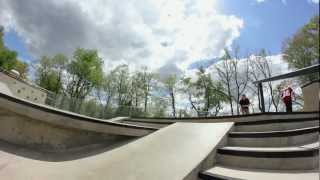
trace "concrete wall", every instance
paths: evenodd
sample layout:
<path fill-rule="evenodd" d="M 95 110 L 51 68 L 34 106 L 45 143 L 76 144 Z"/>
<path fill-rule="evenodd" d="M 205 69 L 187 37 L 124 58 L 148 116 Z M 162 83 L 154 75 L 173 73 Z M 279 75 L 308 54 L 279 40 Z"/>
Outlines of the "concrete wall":
<path fill-rule="evenodd" d="M 98 144 L 102 143 L 106 145 L 112 145 L 119 142 L 128 140 L 133 139 L 132 137 L 102 133 L 77 129 L 73 128 L 68 128 L 61 126 L 39 121 L 7 111 L 0 111 L 0 139 L 11 143 L 16 144 L 43 151 L 56 152 L 68 150 L 75 148 L 84 147 L 89 145 Z"/>
<path fill-rule="evenodd" d="M 0 139 L 15 144 L 26 146 L 37 149 L 42 149 L 48 151 L 63 151 L 69 149 L 100 143 L 110 144 L 117 143 L 146 135 L 153 132 L 158 129 L 110 122 L 106 120 L 97 119 L 56 109 L 43 105 L 37 104 L 4 94 L 0 92 Z"/>
<path fill-rule="evenodd" d="M 320 89 L 320 83 L 318 82 L 314 82 L 312 83 L 302 87 L 303 96 L 304 100 L 304 106 L 303 111 L 319 111 L 319 107 Z"/>
<path fill-rule="evenodd" d="M 11 94 L 17 97 L 25 99 L 32 102 L 43 104 L 45 104 L 46 96 L 47 98 L 47 93 L 43 90 L 25 82 L 21 80 L 19 80 L 12 75 L 2 72 L 0 72 L 0 82 L 2 82 L 7 85 L 7 86 L 10 90 Z M 2 91 L 1 88 L 0 91 Z"/>

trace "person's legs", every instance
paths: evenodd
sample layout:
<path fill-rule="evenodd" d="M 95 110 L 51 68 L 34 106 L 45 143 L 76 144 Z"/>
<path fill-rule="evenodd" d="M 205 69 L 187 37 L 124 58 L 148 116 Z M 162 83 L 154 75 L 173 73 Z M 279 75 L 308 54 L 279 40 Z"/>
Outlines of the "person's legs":
<path fill-rule="evenodd" d="M 249 108 L 247 106 L 244 110 L 244 114 L 249 114 Z"/>
<path fill-rule="evenodd" d="M 288 104 L 288 111 L 286 112 L 292 112 L 292 101 L 289 101 Z"/>

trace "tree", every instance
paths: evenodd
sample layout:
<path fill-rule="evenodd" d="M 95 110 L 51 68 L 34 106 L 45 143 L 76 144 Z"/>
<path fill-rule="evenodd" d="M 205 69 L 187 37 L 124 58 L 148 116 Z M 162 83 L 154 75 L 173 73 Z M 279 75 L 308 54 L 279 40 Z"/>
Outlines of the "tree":
<path fill-rule="evenodd" d="M 251 59 L 250 62 L 249 68 L 250 68 L 249 72 L 251 84 L 254 87 L 248 87 L 259 97 L 260 97 L 260 95 L 258 89 L 258 84 L 255 84 L 252 82 L 272 77 L 272 73 L 269 60 L 267 58 L 267 54 L 266 52 L 263 48 L 259 53 L 258 55 L 252 57 L 255 59 Z M 279 103 L 277 99 L 278 93 L 274 90 L 271 82 L 266 82 L 264 86 L 264 88 L 268 88 L 267 89 L 266 93 L 268 93 L 267 96 L 269 101 L 267 102 L 269 103 L 267 107 L 268 107 L 267 111 L 270 111 L 271 106 L 274 106 L 276 112 L 278 112 L 278 105 Z M 262 106 L 260 98 L 259 98 L 258 99 L 258 106 L 260 111 L 262 111 Z"/>
<path fill-rule="evenodd" d="M 17 70 L 20 74 L 20 78 L 26 79 L 28 70 L 28 64 L 17 59 L 18 54 L 14 51 L 12 51 L 5 47 L 3 40 L 4 33 L 4 29 L 1 25 L 0 27 L 0 67 L 8 71 L 12 70 L 13 69 Z"/>
<path fill-rule="evenodd" d="M 115 77 L 116 97 L 117 110 L 116 114 L 119 115 L 126 115 L 130 114 L 131 107 L 132 101 L 131 80 L 130 76 L 129 69 L 128 65 L 118 65 L 113 71 L 114 79 Z"/>
<path fill-rule="evenodd" d="M 63 81 L 63 73 L 66 73 L 67 65 L 68 67 L 69 59 L 62 54 L 58 54 L 53 57 L 53 58 L 46 56 L 42 56 L 39 62 L 37 69 L 37 76 L 36 83 L 40 86 L 56 94 L 60 94 L 63 90 L 63 86 L 66 82 Z"/>
<path fill-rule="evenodd" d="M 233 74 L 233 79 L 235 92 L 233 96 L 232 96 L 234 101 L 236 102 L 237 114 L 239 115 L 240 113 L 239 108 L 240 110 L 239 105 L 238 100 L 239 102 L 240 97 L 246 90 L 248 84 L 249 76 L 249 70 L 248 59 L 244 60 L 242 60 L 243 63 L 241 67 L 240 66 L 240 59 L 238 55 L 239 50 L 238 46 L 235 50 L 234 57 L 232 61 L 231 62 Z M 241 70 L 238 69 L 241 68 Z"/>
<path fill-rule="evenodd" d="M 102 113 L 101 111 L 101 117 L 106 118 L 110 117 L 112 109 L 110 106 L 111 106 L 112 100 L 114 97 L 116 93 L 116 84 L 114 72 L 115 71 L 111 71 L 111 72 L 103 76 L 103 80 L 101 86 L 96 89 L 96 93 L 100 103 L 104 105 L 104 109 Z"/>
<path fill-rule="evenodd" d="M 28 68 L 28 64 L 19 60 L 17 60 L 15 65 L 14 69 L 18 71 L 20 75 L 20 78 L 25 79 L 27 78 Z"/>
<path fill-rule="evenodd" d="M 4 30 L 3 26 L 0 25 L 0 50 L 4 49 L 4 43 L 3 38 L 4 34 Z"/>
<path fill-rule="evenodd" d="M 72 99 L 70 106 L 71 111 L 79 110 L 82 102 L 85 98 L 92 90 L 94 87 L 98 87 L 102 82 L 103 72 L 102 67 L 103 63 L 102 59 L 98 55 L 96 50 L 78 48 L 74 53 L 73 59 L 68 66 L 67 71 L 71 76 L 71 80 L 67 87 L 67 92 Z"/>
<path fill-rule="evenodd" d="M 225 53 L 223 57 L 221 58 L 222 62 L 221 66 L 216 66 L 216 70 L 217 70 L 219 78 L 224 87 L 226 88 L 227 92 L 228 100 L 230 107 L 231 112 L 232 116 L 234 114 L 233 105 L 232 85 L 232 79 L 234 75 L 234 73 L 231 56 L 229 51 L 226 49 L 225 48 Z"/>
<path fill-rule="evenodd" d="M 198 117 L 201 116 L 201 112 L 198 101 L 197 102 L 196 93 L 196 89 L 194 83 L 195 82 L 192 82 L 190 77 L 186 77 L 182 78 L 182 87 L 180 89 L 183 93 L 187 95 L 188 100 L 191 106 L 191 110 L 192 109 L 196 112 Z"/>
<path fill-rule="evenodd" d="M 208 116 L 213 109 L 214 107 L 214 113 L 212 113 L 216 116 L 218 114 L 222 107 L 221 108 L 221 103 L 226 100 L 227 95 L 223 92 L 223 88 L 221 83 L 212 81 L 210 74 L 206 73 L 204 68 L 201 67 L 198 72 L 197 74 L 197 78 L 198 78 L 195 84 L 197 89 L 198 89 L 198 97 L 203 99 L 202 102 L 204 103 L 202 107 L 202 109 L 203 115 Z"/>
<path fill-rule="evenodd" d="M 197 80 L 193 83 L 190 77 L 182 79 L 182 84 L 183 86 L 181 91 L 188 95 L 187 96 L 192 109 L 197 112 L 197 116 L 202 116 L 217 115 L 222 108 L 222 103 L 226 101 L 227 100 L 227 96 L 223 91 L 223 87 L 221 83 L 217 82 L 213 82 L 210 75 L 205 72 L 204 68 L 200 68 L 198 72 L 197 73 Z"/>
<path fill-rule="evenodd" d="M 13 69 L 14 69 L 15 66 L 17 61 L 17 53 L 14 51 L 7 50 L 6 48 L 1 50 L 0 51 L 0 67 L 4 69 L 9 71 Z"/>
<path fill-rule="evenodd" d="M 176 117 L 176 113 L 175 98 L 175 94 L 177 82 L 177 76 L 174 74 L 169 75 L 164 81 L 164 84 L 170 96 L 171 100 L 172 113 L 173 117 Z"/>
<path fill-rule="evenodd" d="M 152 81 L 154 80 L 155 74 L 151 72 L 148 71 L 147 67 L 143 67 L 141 71 L 137 73 L 139 81 L 140 81 L 141 85 L 142 86 L 140 86 L 143 93 L 144 105 L 144 112 L 146 115 L 147 111 L 148 103 L 151 90 L 152 86 Z"/>
<path fill-rule="evenodd" d="M 315 64 L 319 64 L 319 50 L 320 52 L 319 45 L 319 15 L 315 16 L 305 25 L 291 38 L 285 41 L 283 47 L 284 59 L 288 62 L 290 67 L 299 69 Z M 318 74 L 310 75 L 302 80 L 313 80 L 317 78 Z"/>

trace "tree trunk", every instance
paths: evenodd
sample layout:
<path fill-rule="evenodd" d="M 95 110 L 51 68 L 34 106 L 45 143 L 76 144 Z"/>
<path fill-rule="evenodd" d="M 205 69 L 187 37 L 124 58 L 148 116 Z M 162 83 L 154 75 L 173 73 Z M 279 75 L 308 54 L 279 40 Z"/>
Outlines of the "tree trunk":
<path fill-rule="evenodd" d="M 173 117 L 176 117 L 176 113 L 175 104 L 175 99 L 174 94 L 172 91 L 170 94 L 172 101 L 172 107 L 173 113 Z"/>
<path fill-rule="evenodd" d="M 147 111 L 147 105 L 148 99 L 148 95 L 145 95 L 144 108 L 144 113 L 148 112 Z"/>
<path fill-rule="evenodd" d="M 228 87 L 228 93 L 229 99 L 228 97 L 229 101 L 229 102 L 231 110 L 231 114 L 234 115 L 233 110 L 233 108 L 232 98 L 230 86 L 229 83 L 227 89 Z"/>

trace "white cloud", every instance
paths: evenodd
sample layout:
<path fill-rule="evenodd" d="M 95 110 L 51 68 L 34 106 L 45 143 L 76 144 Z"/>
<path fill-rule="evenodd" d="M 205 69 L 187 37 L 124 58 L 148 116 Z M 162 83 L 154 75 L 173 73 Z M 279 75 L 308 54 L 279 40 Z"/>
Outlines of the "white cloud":
<path fill-rule="evenodd" d="M 257 3 L 262 3 L 266 1 L 267 0 L 256 0 Z"/>
<path fill-rule="evenodd" d="M 319 0 L 307 0 L 312 3 L 319 4 Z"/>
<path fill-rule="evenodd" d="M 184 69 L 192 62 L 199 59 L 204 59 L 219 56 L 223 48 L 230 46 L 234 40 L 240 35 L 240 30 L 243 26 L 243 20 L 233 15 L 225 15 L 218 11 L 219 7 L 217 0 L 155 0 L 133 0 L 129 1 L 101 0 L 82 1 L 76 0 L 62 0 L 58 1 L 50 0 L 45 1 L 39 0 L 22 1 L 18 0 L 0 0 L 0 24 L 4 24 L 8 28 L 14 29 L 24 40 L 29 51 L 35 58 L 45 54 L 50 55 L 60 52 L 71 55 L 75 48 L 80 47 L 97 49 L 105 61 L 106 70 L 115 64 L 126 63 L 136 67 L 143 65 L 156 69 L 170 63 Z"/>

